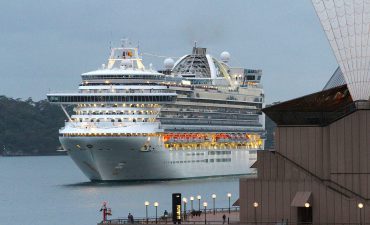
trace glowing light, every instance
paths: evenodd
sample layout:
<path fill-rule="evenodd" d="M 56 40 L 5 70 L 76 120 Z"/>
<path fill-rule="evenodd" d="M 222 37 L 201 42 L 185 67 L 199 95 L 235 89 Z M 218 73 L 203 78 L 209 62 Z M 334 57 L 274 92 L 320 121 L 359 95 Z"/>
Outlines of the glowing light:
<path fill-rule="evenodd" d="M 358 208 L 362 209 L 364 207 L 363 203 L 358 203 Z"/>

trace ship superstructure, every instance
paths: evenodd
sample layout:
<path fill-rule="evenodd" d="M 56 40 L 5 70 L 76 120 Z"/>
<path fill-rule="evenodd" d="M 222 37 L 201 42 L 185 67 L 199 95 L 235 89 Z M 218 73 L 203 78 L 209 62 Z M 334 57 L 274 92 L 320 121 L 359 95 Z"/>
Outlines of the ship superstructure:
<path fill-rule="evenodd" d="M 229 53 L 223 52 L 219 61 L 206 53 L 206 49 L 194 47 L 192 54 L 186 55 L 173 64 L 171 60 L 166 60 L 166 70 L 160 72 L 145 68 L 138 54 L 138 49 L 126 45 L 119 48 L 113 48 L 107 64 L 97 70 L 82 74 L 82 82 L 77 93 L 51 93 L 47 95 L 50 102 L 61 105 L 69 119 L 60 130 L 60 140 L 63 147 L 88 178 L 92 180 L 160 180 L 245 174 L 253 172 L 250 166 L 255 160 L 256 150 L 263 149 L 264 118 L 261 112 L 264 100 L 263 90 L 260 82 L 262 71 L 239 68 L 233 68 L 228 65 Z M 64 106 L 74 104 L 73 115 L 68 114 Z"/>

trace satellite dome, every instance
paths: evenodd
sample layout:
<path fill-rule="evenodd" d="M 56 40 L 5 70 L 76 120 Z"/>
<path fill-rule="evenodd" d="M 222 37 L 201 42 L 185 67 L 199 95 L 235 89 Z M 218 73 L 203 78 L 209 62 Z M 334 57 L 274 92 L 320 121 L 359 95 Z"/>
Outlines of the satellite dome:
<path fill-rule="evenodd" d="M 164 61 L 164 66 L 167 70 L 171 70 L 173 68 L 174 64 L 174 60 L 171 58 L 166 58 Z"/>
<path fill-rule="evenodd" d="M 128 68 L 128 67 L 132 67 L 132 61 L 128 59 L 123 59 L 121 62 L 121 66 Z"/>
<path fill-rule="evenodd" d="M 230 59 L 230 53 L 226 51 L 222 52 L 220 55 L 221 61 L 225 62 L 225 63 L 229 61 Z"/>

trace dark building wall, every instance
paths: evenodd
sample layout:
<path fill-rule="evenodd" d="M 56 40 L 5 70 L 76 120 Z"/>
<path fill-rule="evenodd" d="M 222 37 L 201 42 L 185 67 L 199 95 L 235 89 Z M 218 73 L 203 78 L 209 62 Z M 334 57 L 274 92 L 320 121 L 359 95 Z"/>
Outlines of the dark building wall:
<path fill-rule="evenodd" d="M 358 202 L 354 199 L 348 198 L 341 194 L 314 180 L 259 180 L 255 180 L 245 179 L 240 182 L 240 198 L 244 199 L 240 204 L 241 210 L 240 219 L 242 223 L 266 222 L 279 222 L 283 220 L 293 223 L 297 223 L 297 207 L 291 207 L 292 200 L 298 191 L 308 191 L 312 192 L 313 224 L 359 223 L 360 212 L 357 206 Z M 367 218 L 370 214 L 369 209 L 365 207 L 363 212 L 363 218 Z M 260 205 L 255 209 L 252 204 L 257 201 Z"/>
<path fill-rule="evenodd" d="M 290 205 L 296 193 L 300 191 L 307 191 L 312 193 L 313 224 L 326 223 L 360 222 L 359 210 L 357 206 L 359 202 L 364 203 L 363 214 L 363 221 L 370 222 L 370 201 L 368 200 L 370 192 L 370 110 L 359 110 L 327 126 L 321 127 L 294 126 L 290 127 L 279 126 L 276 131 L 276 151 L 258 151 L 258 160 L 256 164 L 258 175 L 256 179 L 244 178 L 240 179 L 240 203 L 241 211 L 240 216 L 241 222 L 264 222 L 278 222 L 285 218 L 292 222 L 297 222 L 297 208 Z M 258 202 L 260 206 L 255 209 L 252 202 Z"/>
<path fill-rule="evenodd" d="M 327 143 L 324 143 L 324 134 L 327 134 L 327 128 L 317 127 L 278 127 L 276 134 L 276 151 L 313 173 L 314 173 L 320 176 L 325 176 L 324 171 L 324 167 L 328 168 L 328 161 L 329 154 L 324 154 L 324 145 Z"/>
<path fill-rule="evenodd" d="M 331 180 L 352 190 L 367 198 L 370 198 L 370 120 L 370 111 L 363 110 L 352 114 L 330 125 L 330 156 L 331 154 L 330 168 Z"/>

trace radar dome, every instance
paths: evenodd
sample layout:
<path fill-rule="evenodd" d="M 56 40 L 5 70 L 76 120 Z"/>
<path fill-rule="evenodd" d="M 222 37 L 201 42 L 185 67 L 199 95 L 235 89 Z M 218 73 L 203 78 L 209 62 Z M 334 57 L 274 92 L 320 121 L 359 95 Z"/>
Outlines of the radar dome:
<path fill-rule="evenodd" d="M 132 61 L 128 59 L 123 59 L 121 62 L 121 66 L 128 68 L 128 67 L 132 67 Z"/>
<path fill-rule="evenodd" d="M 173 68 L 174 64 L 174 60 L 171 58 L 166 58 L 164 61 L 164 66 L 167 70 L 171 70 Z"/>
<path fill-rule="evenodd" d="M 222 52 L 220 55 L 221 61 L 225 62 L 225 63 L 229 61 L 230 59 L 230 53 L 226 51 Z"/>

